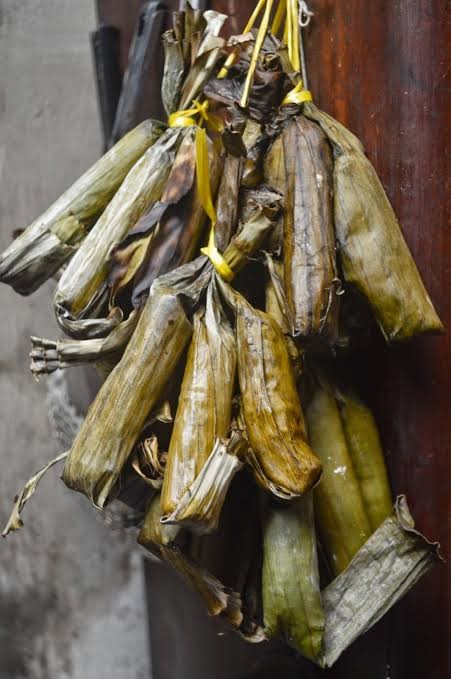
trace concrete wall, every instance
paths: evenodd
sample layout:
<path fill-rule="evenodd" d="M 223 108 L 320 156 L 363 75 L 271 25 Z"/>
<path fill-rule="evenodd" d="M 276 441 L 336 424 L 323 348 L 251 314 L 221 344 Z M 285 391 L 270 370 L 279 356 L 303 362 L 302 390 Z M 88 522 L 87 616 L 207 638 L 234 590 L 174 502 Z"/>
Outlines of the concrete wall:
<path fill-rule="evenodd" d="M 67 490 L 59 479 L 59 469 L 48 474 L 24 513 L 25 528 L 0 543 L 0 678 L 7 679 L 143 679 L 150 676 L 147 642 L 147 626 L 141 559 L 100 521 L 85 499 Z M 23 228 L 44 210 L 99 154 L 101 147 L 88 35 L 95 23 L 93 0 L 1 0 L 0 5 L 0 248 L 6 247 L 14 229 Z M 30 298 L 21 298 L 4 285 L 0 289 L 0 522 L 5 523 L 14 495 L 32 473 L 59 452 L 48 425 L 44 380 L 36 384 L 28 370 L 29 335 L 57 337 L 50 304 L 53 284 L 49 283 Z"/>

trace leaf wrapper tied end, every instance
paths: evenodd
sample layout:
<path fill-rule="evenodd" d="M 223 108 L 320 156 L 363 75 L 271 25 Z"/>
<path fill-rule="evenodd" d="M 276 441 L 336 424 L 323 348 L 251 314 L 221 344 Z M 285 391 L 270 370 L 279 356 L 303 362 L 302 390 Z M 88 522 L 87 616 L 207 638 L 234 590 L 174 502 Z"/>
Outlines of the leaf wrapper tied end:
<path fill-rule="evenodd" d="M 60 269 L 63 264 L 73 256 L 89 230 L 104 210 L 122 183 L 131 168 L 163 132 L 166 126 L 157 121 L 147 120 L 139 125 L 116 144 L 67 190 L 6 249 L 0 257 L 0 281 L 12 286 L 17 292 L 23 295 L 31 294 Z"/>
<path fill-rule="evenodd" d="M 318 109 L 311 102 L 303 105 L 303 115 L 319 124 L 331 143 L 334 154 L 334 206 L 335 228 L 342 268 L 346 281 L 355 286 L 367 299 L 382 332 L 388 342 L 403 341 L 422 333 L 435 333 L 443 331 L 443 326 L 434 308 L 403 236 L 395 215 L 373 166 L 365 155 L 360 141 L 349 131 L 328 115 Z"/>
<path fill-rule="evenodd" d="M 63 472 L 63 479 L 67 486 L 84 493 L 96 506 L 103 507 L 110 499 L 122 468 L 129 456 L 149 413 L 161 399 L 163 390 L 184 350 L 191 336 L 192 327 L 177 296 L 162 285 L 155 284 L 152 289 L 137 326 L 121 360 L 105 381 L 91 406 L 72 447 Z"/>
<path fill-rule="evenodd" d="M 335 258 L 335 237 L 333 223 L 332 153 L 325 135 L 317 124 L 302 116 L 298 116 L 289 121 L 282 134 L 286 181 L 284 220 L 284 245 L 283 250 L 285 291 L 292 321 L 293 334 L 305 342 L 311 343 L 320 341 L 333 345 L 337 339 L 338 325 L 339 298 L 336 294 L 337 270 Z"/>
<path fill-rule="evenodd" d="M 303 415 L 288 351 L 282 331 L 275 321 L 265 313 L 254 309 L 238 294 L 222 283 L 221 287 L 227 300 L 235 310 L 236 324 L 239 384 L 242 397 L 242 412 L 250 448 L 248 460 L 258 483 L 280 498 L 289 499 L 305 494 L 319 481 L 322 468 L 320 461 L 310 448 L 307 442 Z"/>
<path fill-rule="evenodd" d="M 310 493 L 304 498 L 299 498 L 287 504 L 268 503 L 263 514 L 264 553 L 262 590 L 265 627 L 269 635 L 282 634 L 286 641 L 310 660 L 318 662 L 321 657 L 325 622 L 321 599 L 313 510 L 313 499 Z"/>

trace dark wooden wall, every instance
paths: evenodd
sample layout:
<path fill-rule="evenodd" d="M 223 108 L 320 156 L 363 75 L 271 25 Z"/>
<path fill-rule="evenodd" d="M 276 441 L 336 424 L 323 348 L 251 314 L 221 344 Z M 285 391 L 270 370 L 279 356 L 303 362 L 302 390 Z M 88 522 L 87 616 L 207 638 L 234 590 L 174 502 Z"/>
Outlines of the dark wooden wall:
<path fill-rule="evenodd" d="M 316 102 L 359 136 L 377 170 L 393 204 L 408 243 L 446 328 L 451 328 L 451 234 L 447 209 L 449 186 L 446 147 L 450 137 L 448 58 L 450 34 L 446 0 L 379 0 L 373 3 L 362 0 L 309 0 L 315 15 L 305 37 L 311 89 Z M 406 492 L 418 527 L 431 539 L 441 541 L 444 557 L 448 554 L 451 517 L 449 498 L 451 471 L 451 346 L 448 333 L 439 338 L 422 338 L 404 346 L 389 350 L 377 341 L 367 359 L 359 364 L 361 381 L 365 384 L 381 425 L 394 493 Z M 450 639 L 447 619 L 451 608 L 450 570 L 443 566 L 430 573 L 385 620 L 344 656 L 329 676 L 339 678 L 366 677 L 403 679 L 444 678 L 448 676 Z M 123 58 L 127 51 L 133 12 L 140 2 L 99 0 L 100 15 L 124 27 L 122 52 Z M 212 7 L 233 14 L 233 29 L 243 24 L 254 4 L 248 0 L 213 0 Z"/>

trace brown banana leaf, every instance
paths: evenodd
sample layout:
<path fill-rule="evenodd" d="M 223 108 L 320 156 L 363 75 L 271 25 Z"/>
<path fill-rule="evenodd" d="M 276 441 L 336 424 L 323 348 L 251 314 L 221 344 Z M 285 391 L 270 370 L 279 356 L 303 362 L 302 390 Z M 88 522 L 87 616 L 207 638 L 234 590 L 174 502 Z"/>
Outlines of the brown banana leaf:
<path fill-rule="evenodd" d="M 297 116 L 288 121 L 282 133 L 286 180 L 284 217 L 284 242 L 283 246 L 285 289 L 292 320 L 294 336 L 307 343 L 324 342 L 333 346 L 337 338 L 338 328 L 339 297 L 335 294 L 338 280 L 335 258 L 335 243 L 332 202 L 333 191 L 332 184 L 332 154 L 326 137 L 318 125 L 302 116 Z"/>
<path fill-rule="evenodd" d="M 282 136 L 278 135 L 275 139 L 263 158 L 263 179 L 266 185 L 279 192 L 285 197 L 286 183 L 285 165 Z M 269 252 L 280 255 L 282 251 L 283 237 L 283 213 L 281 213 L 278 222 L 273 231 L 268 246 Z"/>
<path fill-rule="evenodd" d="M 177 509 L 179 501 L 198 476 L 211 453 L 216 439 L 226 435 L 230 425 L 236 365 L 236 351 L 234 335 L 223 312 L 212 281 L 208 289 L 206 309 L 198 311 L 194 318 L 193 335 L 189 351 L 170 443 L 161 497 L 162 515 L 170 515 Z"/>
<path fill-rule="evenodd" d="M 32 293 L 49 278 L 53 276 L 75 253 L 89 230 L 104 211 L 132 167 L 146 151 L 160 136 L 165 128 L 164 124 L 151 120 L 146 120 L 126 135 L 103 156 L 14 241 L 0 256 L 0 280 L 10 285 L 19 293 L 25 295 Z"/>
<path fill-rule="evenodd" d="M 150 294 L 133 335 L 119 363 L 105 381 L 97 395 L 75 440 L 64 468 L 63 479 L 67 486 L 85 493 L 96 506 L 103 507 L 109 500 L 121 471 L 131 452 L 150 412 L 161 399 L 164 390 L 192 334 L 192 327 L 180 299 L 181 291 L 187 299 L 191 291 L 194 301 L 205 287 L 203 275 L 204 261 L 198 260 L 158 279 L 152 286 Z M 188 286 L 194 280 L 194 286 Z"/>
<path fill-rule="evenodd" d="M 379 526 L 392 512 L 392 502 L 390 486 L 378 429 L 373 415 L 369 408 L 361 401 L 357 395 L 348 389 L 338 389 L 335 396 L 339 409 L 348 449 L 359 485 L 372 531 L 376 530 Z"/>
<path fill-rule="evenodd" d="M 342 267 L 346 281 L 353 285 L 367 298 L 384 337 L 389 342 L 405 340 L 420 333 L 443 331 L 443 326 L 434 309 L 403 236 L 395 215 L 382 185 L 359 140 L 338 122 L 311 103 L 306 103 L 303 107 L 304 115 L 319 124 L 331 143 L 334 154 L 334 201 L 335 227 Z"/>
<path fill-rule="evenodd" d="M 282 331 L 276 322 L 266 313 L 256 310 L 241 296 L 224 283 L 220 283 L 223 294 L 235 313 L 237 341 L 239 386 L 242 398 L 242 409 L 246 432 L 250 444 L 249 461 L 257 482 L 278 497 L 288 499 L 303 495 L 317 483 L 321 474 L 321 463 L 307 443 L 303 414 L 288 350 Z"/>
<path fill-rule="evenodd" d="M 242 620 L 238 631 L 248 641 L 257 643 L 267 639 L 262 627 L 261 582 L 262 552 L 261 532 L 259 526 L 259 492 L 249 474 L 243 473 L 236 478 L 228 493 L 217 531 L 210 535 L 192 537 L 189 556 L 226 586 L 240 595 L 241 600 Z"/>
<path fill-rule="evenodd" d="M 149 551 L 160 558 L 174 568 L 190 587 L 199 593 L 205 604 L 209 615 L 222 617 L 231 624 L 234 629 L 239 629 L 243 622 L 242 602 L 239 594 L 221 583 L 220 580 L 185 554 L 181 548 L 175 541 L 179 530 L 179 526 L 166 526 L 160 522 L 161 515 L 160 498 L 158 494 L 151 502 L 138 538 L 138 542 Z"/>
<path fill-rule="evenodd" d="M 313 661 L 320 661 L 325 623 L 321 599 L 313 508 L 313 498 L 310 494 L 286 504 L 268 503 L 263 512 L 263 581 L 262 585 L 265 629 L 270 636 L 281 634 L 289 645 L 293 646 L 303 655 Z"/>
<path fill-rule="evenodd" d="M 147 296 L 152 283 L 157 277 L 178 267 L 191 260 L 198 251 L 206 222 L 206 217 L 193 176 L 191 187 L 178 201 L 168 205 L 168 208 L 160 218 L 156 234 L 150 243 L 140 265 L 133 282 L 132 303 L 135 307 L 141 304 L 143 297 Z M 212 142 L 208 139 L 209 157 L 209 174 L 211 195 L 215 196 L 221 172 L 221 162 Z M 152 215 L 145 215 L 143 219 L 148 229 L 152 221 Z M 192 150 L 192 158 L 195 166 L 195 150 L 193 141 Z M 176 181 L 175 186 L 180 186 L 180 182 Z"/>
<path fill-rule="evenodd" d="M 59 455 L 48 463 L 29 479 L 20 493 L 15 497 L 13 509 L 2 533 L 2 536 L 5 537 L 10 533 L 23 527 L 23 522 L 21 518 L 21 513 L 27 502 L 34 494 L 40 481 L 47 471 L 57 463 L 67 457 L 68 453 L 66 452 Z"/>
<path fill-rule="evenodd" d="M 216 244 L 220 252 L 223 252 L 229 243 L 232 236 L 235 230 L 237 221 L 239 188 L 240 187 L 243 168 L 243 162 L 242 158 L 227 154 L 224 160 L 220 182 L 217 194 L 216 207 L 216 214 L 217 220 L 215 226 L 215 236 Z"/>
<path fill-rule="evenodd" d="M 105 287 L 108 274 L 108 256 L 112 247 L 118 244 L 148 208 L 150 204 L 158 200 L 162 194 L 178 148 L 186 131 L 174 128 L 166 131 L 158 141 L 142 156 L 129 173 L 118 191 L 67 267 L 58 284 L 54 299 L 55 310 L 60 324 L 66 332 L 70 331 L 64 319 L 76 319 L 88 311 Z"/>
<path fill-rule="evenodd" d="M 289 353 L 295 376 L 296 382 L 299 382 L 303 371 L 303 351 L 293 338 L 290 331 L 291 325 L 291 318 L 283 288 L 283 262 L 275 259 L 268 252 L 266 255 L 266 262 L 268 271 L 266 279 L 265 296 L 265 312 L 274 319 L 280 327 L 283 332 Z"/>
<path fill-rule="evenodd" d="M 158 232 L 157 226 L 165 216 L 170 206 L 178 205 L 181 201 L 193 187 L 195 175 L 195 166 L 194 129 L 189 127 L 178 149 L 164 189 L 160 200 L 151 205 L 121 242 L 113 248 L 109 257 L 109 270 L 108 283 L 111 289 L 111 297 L 113 301 L 118 291 L 127 285 L 140 268 L 152 241 L 157 240 L 154 231 Z"/>
<path fill-rule="evenodd" d="M 316 371 L 314 379 L 313 393 L 306 409 L 306 418 L 310 443 L 323 464 L 323 473 L 321 481 L 314 490 L 315 512 L 321 545 L 331 571 L 336 575 L 343 571 L 357 552 L 371 535 L 372 530 L 363 499 L 362 492 L 354 469 L 333 387 L 322 373 Z"/>

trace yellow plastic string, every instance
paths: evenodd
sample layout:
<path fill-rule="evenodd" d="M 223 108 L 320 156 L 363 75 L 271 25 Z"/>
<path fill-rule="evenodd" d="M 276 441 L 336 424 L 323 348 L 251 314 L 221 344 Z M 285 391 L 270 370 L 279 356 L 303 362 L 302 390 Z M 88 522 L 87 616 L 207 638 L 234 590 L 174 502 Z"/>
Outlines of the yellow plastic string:
<path fill-rule="evenodd" d="M 291 35 L 289 39 L 291 46 L 291 55 L 289 50 L 289 57 L 295 71 L 300 71 L 300 63 L 299 30 L 300 32 L 299 21 L 299 9 L 298 0 L 287 0 L 289 7 L 289 12 L 291 15 Z"/>
<path fill-rule="evenodd" d="M 253 80 L 254 74 L 257 64 L 258 57 L 266 35 L 267 33 L 270 19 L 273 0 L 266 0 L 265 8 L 261 23 L 257 33 L 250 63 L 241 99 L 239 104 L 243 107 L 247 106 L 250 90 Z"/>
<path fill-rule="evenodd" d="M 224 258 L 215 245 L 214 226 L 212 225 L 209 236 L 208 246 L 201 248 L 201 253 L 205 255 L 209 258 L 218 274 L 225 280 L 228 282 L 232 281 L 234 277 L 234 273 Z"/>
<path fill-rule="evenodd" d="M 271 26 L 271 32 L 273 35 L 277 35 L 281 27 L 283 20 L 285 16 L 286 8 L 286 0 L 280 0 Z"/>
<path fill-rule="evenodd" d="M 303 82 L 301 79 L 296 86 L 290 91 L 286 95 L 282 102 L 281 106 L 292 104 L 300 104 L 304 102 L 313 101 L 312 95 L 310 91 L 303 88 Z"/>
<path fill-rule="evenodd" d="M 209 112 L 209 103 L 207 100 L 201 103 L 197 100 L 193 100 L 193 107 L 189 109 L 175 111 L 169 115 L 168 121 L 169 127 L 198 126 L 202 126 L 203 122 L 206 122 L 214 131 L 219 132 L 223 129 L 223 124 L 221 118 L 213 113 Z"/>
<path fill-rule="evenodd" d="M 249 32 L 253 27 L 258 16 L 268 0 L 259 0 L 246 25 L 242 33 L 245 34 Z M 235 63 L 237 57 L 237 53 L 235 50 L 230 53 L 217 77 L 221 79 L 227 76 L 229 68 Z"/>
<path fill-rule="evenodd" d="M 209 169 L 208 148 L 207 137 L 205 129 L 199 127 L 196 130 L 195 140 L 196 162 L 197 187 L 201 204 L 213 225 L 216 223 L 216 214 L 211 194 Z"/>

